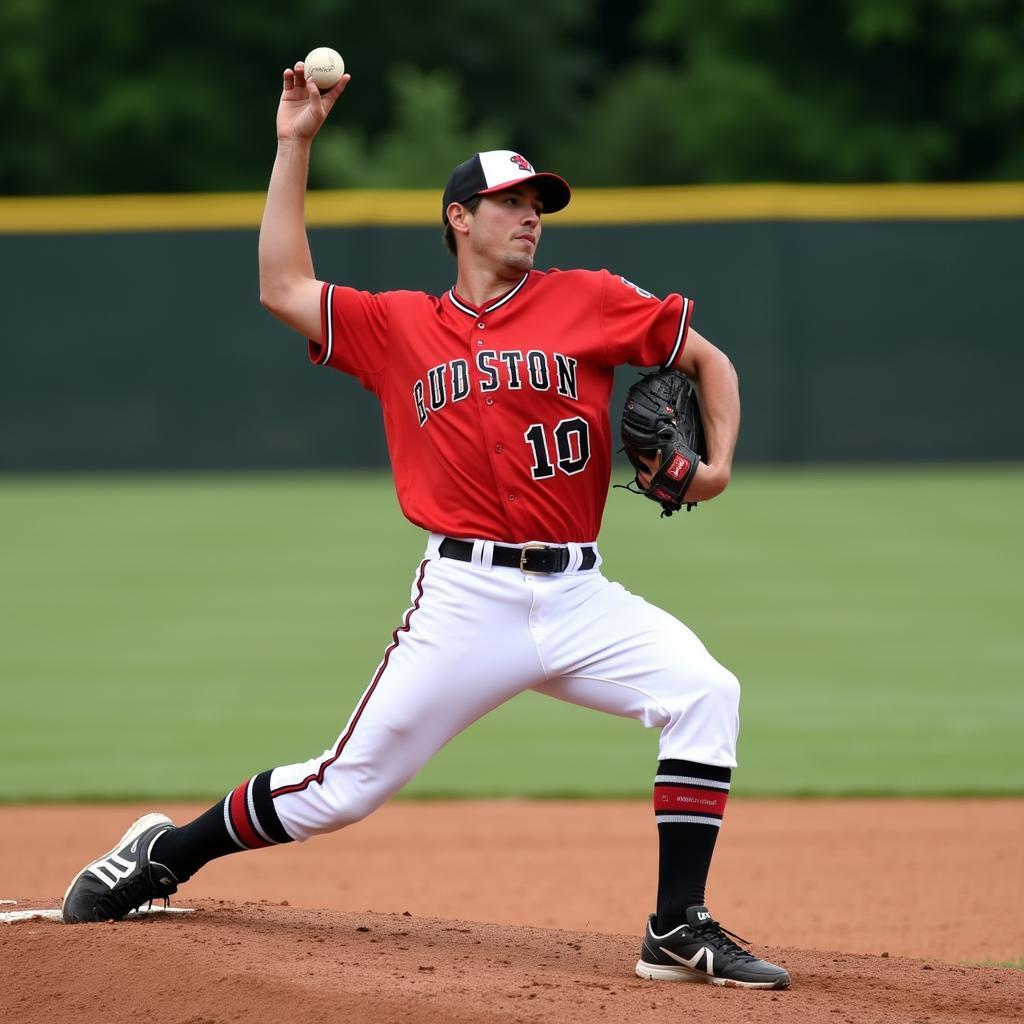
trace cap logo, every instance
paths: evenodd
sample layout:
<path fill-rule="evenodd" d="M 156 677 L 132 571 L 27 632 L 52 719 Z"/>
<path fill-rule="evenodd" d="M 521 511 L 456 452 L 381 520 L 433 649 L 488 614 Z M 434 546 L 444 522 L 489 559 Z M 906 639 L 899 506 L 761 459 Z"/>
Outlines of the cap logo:
<path fill-rule="evenodd" d="M 510 161 L 517 165 L 522 170 L 532 174 L 534 170 L 533 166 L 522 156 L 518 154 L 514 154 L 510 157 Z"/>

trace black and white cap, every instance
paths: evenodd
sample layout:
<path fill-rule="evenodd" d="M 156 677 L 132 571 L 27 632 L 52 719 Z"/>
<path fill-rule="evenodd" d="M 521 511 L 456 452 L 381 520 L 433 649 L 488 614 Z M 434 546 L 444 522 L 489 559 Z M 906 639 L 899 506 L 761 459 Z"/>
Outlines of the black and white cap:
<path fill-rule="evenodd" d="M 442 208 L 442 224 L 448 224 L 447 209 L 452 202 L 465 202 L 475 196 L 497 192 L 523 182 L 530 182 L 536 186 L 542 198 L 545 213 L 557 212 L 567 206 L 571 197 L 571 191 L 566 181 L 558 175 L 548 172 L 536 172 L 531 164 L 520 154 L 505 149 L 478 153 L 459 165 L 452 171 L 443 195 Z"/>

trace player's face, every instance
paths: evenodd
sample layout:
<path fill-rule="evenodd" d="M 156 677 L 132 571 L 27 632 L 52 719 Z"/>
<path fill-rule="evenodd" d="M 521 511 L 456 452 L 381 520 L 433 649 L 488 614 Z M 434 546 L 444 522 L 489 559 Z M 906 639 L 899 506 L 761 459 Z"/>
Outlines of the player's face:
<path fill-rule="evenodd" d="M 542 204 L 539 192 L 533 184 L 523 184 L 484 197 L 472 219 L 469 237 L 471 251 L 477 259 L 498 265 L 519 274 L 532 270 L 536 250 L 540 240 Z"/>

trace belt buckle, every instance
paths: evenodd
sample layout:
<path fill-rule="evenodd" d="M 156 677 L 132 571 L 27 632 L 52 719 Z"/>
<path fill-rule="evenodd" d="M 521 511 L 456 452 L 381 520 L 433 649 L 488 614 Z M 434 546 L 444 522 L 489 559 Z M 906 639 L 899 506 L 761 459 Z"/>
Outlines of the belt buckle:
<path fill-rule="evenodd" d="M 540 543 L 534 542 L 523 545 L 520 550 L 519 565 L 520 571 L 525 574 L 531 574 L 542 575 L 551 574 L 548 570 L 527 569 L 525 564 L 527 551 L 537 549 L 546 550 L 548 545 Z"/>

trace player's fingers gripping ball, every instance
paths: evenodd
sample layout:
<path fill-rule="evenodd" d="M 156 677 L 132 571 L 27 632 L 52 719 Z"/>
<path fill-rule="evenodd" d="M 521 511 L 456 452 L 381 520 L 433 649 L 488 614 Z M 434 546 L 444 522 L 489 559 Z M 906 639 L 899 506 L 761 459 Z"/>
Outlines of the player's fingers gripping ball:
<path fill-rule="evenodd" d="M 333 87 L 344 75 L 345 67 L 344 60 L 337 51 L 329 47 L 317 47 L 308 53 L 303 63 L 306 77 L 311 79 L 321 91 L 325 91 Z"/>
<path fill-rule="evenodd" d="M 697 391 L 689 377 L 676 370 L 662 370 L 645 375 L 630 388 L 622 411 L 621 434 L 625 453 L 636 471 L 636 483 L 644 495 L 662 506 L 662 516 L 669 516 L 683 506 L 686 491 L 696 472 L 699 461 L 706 460 L 706 444 Z M 640 482 L 640 474 L 651 474 L 651 463 L 658 464 L 645 489 Z M 688 503 L 688 510 L 696 503 Z"/>

